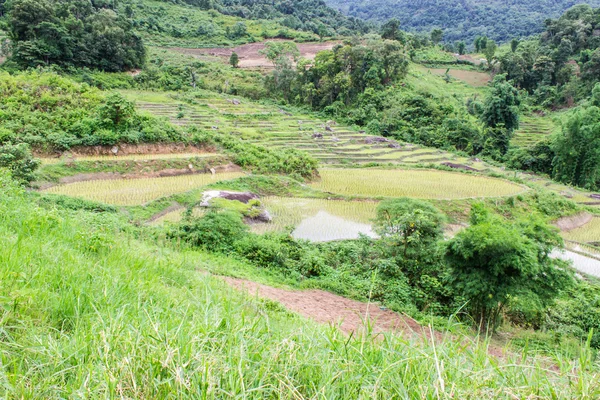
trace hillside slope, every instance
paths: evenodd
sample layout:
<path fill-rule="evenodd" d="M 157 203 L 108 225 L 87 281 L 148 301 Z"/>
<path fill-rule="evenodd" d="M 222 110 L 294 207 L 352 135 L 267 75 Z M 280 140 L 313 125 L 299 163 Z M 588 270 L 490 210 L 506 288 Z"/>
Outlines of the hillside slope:
<path fill-rule="evenodd" d="M 506 41 L 516 37 L 524 37 L 539 33 L 543 30 L 545 19 L 557 17 L 569 8 L 577 4 L 589 4 L 593 6 L 600 6 L 600 0 L 541 0 L 537 1 L 517 0 L 504 1 L 500 0 L 459 0 L 431 0 L 413 1 L 391 0 L 327 0 L 328 4 L 352 16 L 381 23 L 392 18 L 400 19 L 402 29 L 419 32 L 428 32 L 435 28 L 443 28 L 445 40 L 449 42 L 464 40 L 470 43 L 475 37 L 485 35 L 497 41 Z"/>

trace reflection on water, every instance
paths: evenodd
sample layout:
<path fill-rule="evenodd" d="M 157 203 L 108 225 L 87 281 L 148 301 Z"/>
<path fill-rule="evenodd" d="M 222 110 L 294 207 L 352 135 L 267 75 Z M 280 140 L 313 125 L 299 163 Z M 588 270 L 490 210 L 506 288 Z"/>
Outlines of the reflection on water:
<path fill-rule="evenodd" d="M 323 242 L 339 240 L 356 239 L 362 234 L 372 237 L 378 237 L 373 231 L 371 225 L 352 221 L 330 214 L 324 211 L 320 211 L 314 216 L 303 219 L 293 232 L 292 236 L 297 239 L 304 239 L 316 242 Z"/>
<path fill-rule="evenodd" d="M 594 258 L 589 257 L 567 250 L 562 251 L 554 250 L 551 254 L 552 258 L 553 257 L 562 259 L 566 261 L 571 261 L 574 268 L 579 271 L 586 274 L 598 277 L 600 277 L 600 261 Z"/>

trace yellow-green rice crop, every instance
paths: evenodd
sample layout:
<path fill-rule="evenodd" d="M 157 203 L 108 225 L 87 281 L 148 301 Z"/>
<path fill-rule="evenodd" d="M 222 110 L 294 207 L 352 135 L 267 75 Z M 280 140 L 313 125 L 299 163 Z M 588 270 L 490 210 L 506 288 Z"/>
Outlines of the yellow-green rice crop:
<path fill-rule="evenodd" d="M 134 154 L 119 156 L 110 156 L 106 155 L 94 156 L 78 156 L 70 158 L 41 158 L 42 164 L 57 164 L 61 162 L 74 161 L 111 161 L 130 160 L 134 161 L 141 160 L 159 160 L 203 158 L 221 156 L 221 154 L 215 153 L 175 153 L 171 154 Z"/>
<path fill-rule="evenodd" d="M 579 228 L 563 233 L 563 237 L 568 240 L 583 243 L 596 242 L 600 242 L 600 218 L 593 218 L 590 222 Z"/>
<path fill-rule="evenodd" d="M 159 198 L 195 189 L 216 182 L 237 178 L 245 174 L 239 172 L 217 173 L 214 177 L 210 174 L 199 174 L 157 178 L 135 179 L 92 180 L 57 186 L 47 189 L 46 192 L 82 198 L 114 205 L 140 205 Z"/>
<path fill-rule="evenodd" d="M 266 208 L 273 218 L 272 222 L 268 224 L 258 224 L 253 226 L 252 230 L 257 233 L 263 233 L 269 231 L 277 231 L 282 230 L 289 226 L 296 226 L 306 218 L 314 216 L 320 211 L 324 211 L 330 214 L 347 220 L 366 224 L 370 224 L 375 215 L 375 211 L 378 203 L 366 201 L 345 201 L 321 199 L 289 198 L 271 197 L 261 199 L 262 205 Z"/>
<path fill-rule="evenodd" d="M 158 225 L 166 223 L 175 223 L 180 221 L 183 219 L 184 213 L 188 210 L 183 207 L 182 208 L 169 212 L 157 218 L 150 223 L 152 225 Z M 193 208 L 192 215 L 196 217 L 200 217 L 204 215 L 205 209 L 201 208 Z"/>
<path fill-rule="evenodd" d="M 518 185 L 504 180 L 467 174 L 432 170 L 391 170 L 369 169 L 322 169 L 320 173 L 322 180 L 311 185 L 317 189 L 338 194 L 375 197 L 408 197 L 428 199 L 452 199 L 476 197 L 493 197 L 513 195 L 521 192 L 525 189 Z"/>

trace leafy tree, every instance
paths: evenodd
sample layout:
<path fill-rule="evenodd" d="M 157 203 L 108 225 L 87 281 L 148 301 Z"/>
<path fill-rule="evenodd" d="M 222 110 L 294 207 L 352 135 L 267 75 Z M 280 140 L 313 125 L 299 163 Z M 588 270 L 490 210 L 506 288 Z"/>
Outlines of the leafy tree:
<path fill-rule="evenodd" d="M 390 19 L 384 24 L 383 25 L 381 29 L 381 37 L 384 39 L 392 40 L 396 40 L 398 38 L 400 23 L 400 21 L 396 19 Z"/>
<path fill-rule="evenodd" d="M 487 62 L 488 68 L 492 68 L 493 63 L 494 59 L 497 49 L 497 47 L 496 43 L 492 40 L 486 40 L 486 43 L 484 48 L 482 49 Z"/>
<path fill-rule="evenodd" d="M 487 127 L 488 138 L 491 139 L 492 147 L 500 151 L 501 154 L 505 154 L 508 148 L 508 143 L 514 132 L 519 126 L 519 111 L 520 99 L 518 91 L 506 80 L 506 75 L 497 75 L 492 82 L 492 87 L 490 93 L 486 99 L 481 117 L 482 121 Z"/>
<path fill-rule="evenodd" d="M 294 42 L 288 41 L 284 41 L 280 42 L 265 42 L 265 48 L 259 51 L 259 53 L 265 56 L 269 61 L 275 65 L 280 64 L 286 64 L 297 61 L 300 56 L 300 53 L 297 46 Z"/>
<path fill-rule="evenodd" d="M 446 260 L 451 270 L 450 283 L 456 291 L 468 301 L 466 308 L 481 331 L 495 331 L 498 326 L 502 311 L 513 302 L 522 297 L 533 299 L 542 307 L 547 306 L 560 292 L 568 287 L 572 281 L 572 274 L 561 261 L 551 258 L 550 254 L 554 248 L 562 245 L 562 240 L 555 229 L 535 216 L 515 222 L 510 222 L 498 216 L 493 216 L 480 205 L 472 211 L 471 226 L 458 234 L 446 244 Z"/>
<path fill-rule="evenodd" d="M 376 217 L 374 223 L 374 228 L 379 235 L 400 244 L 403 249 L 403 254 L 406 258 L 410 247 L 420 247 L 430 245 L 440 239 L 443 233 L 442 227 L 445 220 L 443 214 L 429 202 L 421 200 L 408 198 L 401 198 L 382 201 L 377 208 Z"/>
<path fill-rule="evenodd" d="M 132 117 L 135 115 L 135 104 L 127 99 L 119 93 L 115 92 L 107 96 L 104 102 L 99 108 L 99 117 L 106 125 L 114 127 L 128 127 Z"/>
<path fill-rule="evenodd" d="M 595 190 L 600 187 L 600 109 L 596 106 L 591 106 L 585 109 L 575 112 L 565 123 L 562 133 L 556 137 L 554 148 L 556 155 L 553 162 L 553 178 L 559 181 Z"/>
<path fill-rule="evenodd" d="M 519 39 L 515 38 L 516 39 L 512 39 L 510 44 L 512 53 L 515 53 L 518 48 L 518 47 L 520 43 Z"/>
<path fill-rule="evenodd" d="M 33 158 L 31 151 L 28 145 L 24 143 L 20 143 L 15 145 L 11 144 L 7 144 L 0 146 L 0 168 L 4 168 L 8 169 L 15 180 L 23 184 L 27 185 L 35 179 L 35 170 L 41 165 L 40 160 Z"/>
<path fill-rule="evenodd" d="M 442 29 L 436 28 L 431 31 L 431 40 L 435 45 L 439 44 L 442 40 L 444 35 L 444 33 Z"/>
<path fill-rule="evenodd" d="M 230 57 L 229 61 L 230 65 L 234 68 L 238 68 L 239 64 L 239 57 L 237 53 L 235 52 L 233 52 Z"/>
<path fill-rule="evenodd" d="M 456 48 L 458 52 L 458 54 L 463 55 L 465 54 L 466 50 L 466 45 L 464 41 L 461 41 L 457 43 Z"/>

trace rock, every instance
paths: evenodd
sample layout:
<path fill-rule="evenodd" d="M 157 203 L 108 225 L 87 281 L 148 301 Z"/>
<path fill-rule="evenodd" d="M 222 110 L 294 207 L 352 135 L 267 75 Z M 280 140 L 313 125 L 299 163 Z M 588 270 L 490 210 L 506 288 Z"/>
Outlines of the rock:
<path fill-rule="evenodd" d="M 116 156 L 118 154 L 119 150 L 118 146 L 113 146 L 111 149 L 111 153 Z"/>
<path fill-rule="evenodd" d="M 600 201 L 600 194 L 590 194 L 589 197 L 595 199 L 599 199 Z"/>
<path fill-rule="evenodd" d="M 245 204 L 252 200 L 260 198 L 259 196 L 253 193 L 249 192 L 240 192 L 220 191 L 215 190 L 204 192 L 200 205 L 202 207 L 210 207 L 210 201 L 215 198 L 221 198 L 229 200 L 234 200 L 239 201 Z"/>
<path fill-rule="evenodd" d="M 390 142 L 388 145 L 389 148 L 398 149 L 402 147 L 399 143 L 395 142 Z"/>
<path fill-rule="evenodd" d="M 329 126 L 325 126 L 325 130 L 329 132 L 334 132 L 334 130 Z"/>
<path fill-rule="evenodd" d="M 193 164 L 189 163 L 191 164 L 188 164 L 188 169 L 191 171 L 193 171 L 194 167 L 193 168 Z"/>
<path fill-rule="evenodd" d="M 212 126 L 213 131 L 214 130 L 218 130 L 219 129 L 218 126 Z"/>
<path fill-rule="evenodd" d="M 232 102 L 232 104 L 236 105 L 240 105 L 241 103 L 241 101 L 237 99 L 233 99 Z"/>
<path fill-rule="evenodd" d="M 335 142 L 339 142 L 340 140 L 339 138 L 334 136 L 331 140 Z"/>
<path fill-rule="evenodd" d="M 361 134 L 365 134 L 367 132 L 364 130 L 359 130 L 358 132 Z"/>
<path fill-rule="evenodd" d="M 312 138 L 317 139 L 321 139 L 323 138 L 323 134 L 321 133 L 317 133 L 319 132 L 315 133 L 312 136 Z"/>
<path fill-rule="evenodd" d="M 266 223 L 272 222 L 272 217 L 269 212 L 265 209 L 263 209 L 259 215 L 253 218 L 254 221 Z"/>
<path fill-rule="evenodd" d="M 216 172 L 215 168 L 210 168 L 209 170 L 213 176 L 217 173 Z"/>
<path fill-rule="evenodd" d="M 392 142 L 388 139 L 383 137 L 374 136 L 370 136 L 364 139 L 366 144 L 385 143 L 387 143 Z"/>

